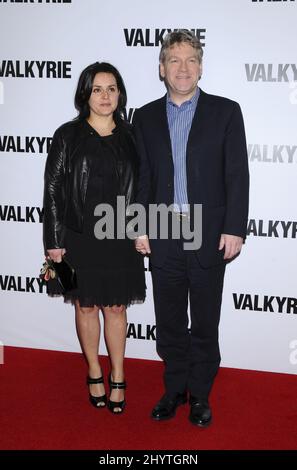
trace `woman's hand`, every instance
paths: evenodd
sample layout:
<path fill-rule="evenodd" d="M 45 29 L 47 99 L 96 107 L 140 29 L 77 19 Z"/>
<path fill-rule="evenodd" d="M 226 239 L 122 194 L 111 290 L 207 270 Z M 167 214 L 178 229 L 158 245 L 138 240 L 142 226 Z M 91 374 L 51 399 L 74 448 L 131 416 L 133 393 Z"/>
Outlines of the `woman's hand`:
<path fill-rule="evenodd" d="M 64 249 L 59 248 L 57 249 L 53 249 L 47 250 L 47 253 L 50 259 L 55 262 L 60 262 L 62 261 L 62 257 L 66 252 L 66 250 Z"/>

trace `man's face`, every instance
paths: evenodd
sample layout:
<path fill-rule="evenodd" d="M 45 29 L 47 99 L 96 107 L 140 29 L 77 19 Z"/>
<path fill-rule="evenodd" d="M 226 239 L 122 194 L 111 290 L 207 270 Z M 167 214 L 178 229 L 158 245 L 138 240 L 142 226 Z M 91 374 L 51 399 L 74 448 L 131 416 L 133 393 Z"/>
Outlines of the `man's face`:
<path fill-rule="evenodd" d="M 161 77 L 165 79 L 170 92 L 170 96 L 173 101 L 182 102 L 191 98 L 195 93 L 197 84 L 202 72 L 202 64 L 199 63 L 198 57 L 198 53 L 190 44 L 182 42 L 174 44 L 169 50 L 167 50 L 164 63 L 160 63 L 160 71 Z"/>

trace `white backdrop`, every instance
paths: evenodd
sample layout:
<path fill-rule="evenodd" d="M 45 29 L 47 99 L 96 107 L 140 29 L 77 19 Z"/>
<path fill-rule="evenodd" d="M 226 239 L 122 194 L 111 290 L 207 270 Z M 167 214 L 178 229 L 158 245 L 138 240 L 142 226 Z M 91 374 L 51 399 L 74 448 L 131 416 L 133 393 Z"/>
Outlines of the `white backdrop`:
<path fill-rule="evenodd" d="M 0 268 L 0 340 L 5 345 L 72 351 L 80 351 L 75 329 L 73 308 L 59 299 L 49 299 L 37 282 L 43 258 L 41 212 L 42 208 L 43 176 L 48 139 L 59 125 L 75 116 L 73 98 L 79 74 L 84 67 L 95 61 L 108 61 L 118 67 L 125 81 L 128 93 L 128 112 L 164 94 L 164 85 L 159 81 L 158 68 L 159 39 L 163 29 L 184 28 L 200 30 L 201 40 L 205 44 L 204 71 L 200 86 L 206 92 L 229 97 L 240 102 L 244 116 L 249 150 L 251 183 L 249 235 L 241 256 L 227 267 L 220 331 L 222 366 L 292 373 L 297 374 L 297 318 L 296 275 L 297 255 L 296 178 L 297 158 L 296 125 L 297 97 L 296 30 L 297 6 L 295 1 L 211 0 L 189 0 L 182 5 L 178 0 L 125 1 L 77 0 L 56 2 L 37 1 L 0 1 L 0 219 L 1 223 Z M 150 276 L 147 272 L 148 298 L 144 305 L 130 307 L 128 315 L 127 357 L 156 359 L 154 335 L 154 317 Z M 100 351 L 106 353 L 103 344 Z"/>

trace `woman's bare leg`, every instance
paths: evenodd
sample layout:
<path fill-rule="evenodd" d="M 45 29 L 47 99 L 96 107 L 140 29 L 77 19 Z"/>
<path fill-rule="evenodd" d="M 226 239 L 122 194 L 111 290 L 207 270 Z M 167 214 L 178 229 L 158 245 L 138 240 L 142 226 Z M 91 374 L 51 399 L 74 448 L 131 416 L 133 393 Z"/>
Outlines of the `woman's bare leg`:
<path fill-rule="evenodd" d="M 98 357 L 100 333 L 99 307 L 95 305 L 94 307 L 81 307 L 78 300 L 75 305 L 77 331 L 82 349 L 87 361 L 89 370 L 88 371 L 89 378 L 98 378 L 102 376 L 102 372 Z M 89 388 L 91 395 L 97 397 L 105 394 L 104 384 L 90 384 Z"/>
<path fill-rule="evenodd" d="M 109 353 L 111 364 L 111 379 L 115 382 L 123 382 L 125 378 L 124 373 L 124 358 L 126 342 L 127 318 L 125 305 L 120 306 L 104 307 L 103 308 L 105 324 L 104 329 L 106 345 Z M 110 397 L 111 401 L 119 402 L 124 400 L 125 390 L 121 389 L 112 389 Z M 122 410 L 119 408 L 114 408 L 115 413 Z"/>

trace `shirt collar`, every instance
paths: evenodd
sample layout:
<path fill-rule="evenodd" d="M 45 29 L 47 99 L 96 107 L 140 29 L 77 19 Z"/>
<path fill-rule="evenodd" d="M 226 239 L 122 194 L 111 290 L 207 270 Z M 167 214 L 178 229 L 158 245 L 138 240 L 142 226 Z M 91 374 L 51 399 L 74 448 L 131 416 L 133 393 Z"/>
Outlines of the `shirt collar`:
<path fill-rule="evenodd" d="M 166 97 L 167 101 L 167 105 L 170 105 L 179 108 L 183 106 L 189 106 L 196 107 L 200 94 L 200 88 L 198 87 L 197 86 L 195 94 L 193 95 L 191 99 L 186 101 L 179 106 L 174 103 L 171 99 L 169 94 L 168 91 Z"/>

